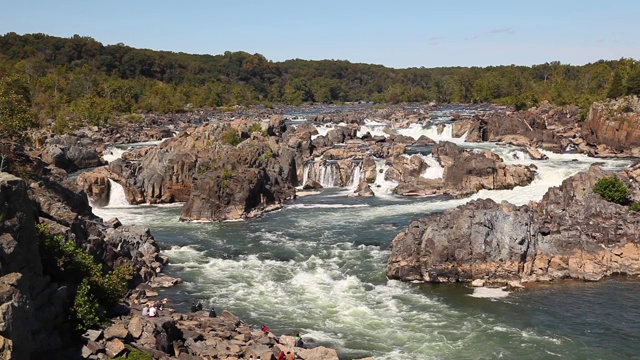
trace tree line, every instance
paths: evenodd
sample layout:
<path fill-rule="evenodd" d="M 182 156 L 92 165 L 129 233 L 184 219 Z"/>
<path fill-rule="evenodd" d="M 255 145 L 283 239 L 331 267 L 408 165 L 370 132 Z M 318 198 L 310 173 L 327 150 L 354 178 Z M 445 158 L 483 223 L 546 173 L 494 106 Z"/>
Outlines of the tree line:
<path fill-rule="evenodd" d="M 259 104 L 269 106 L 273 104 L 334 103 L 361 101 L 388 103 L 435 101 L 439 103 L 482 103 L 489 102 L 525 108 L 546 100 L 559 105 L 574 104 L 586 108 L 591 102 L 609 97 L 640 93 L 640 63 L 632 59 L 602 60 L 581 66 L 563 64 L 557 61 L 531 66 L 452 67 L 395 69 L 377 65 L 353 63 L 341 60 L 310 61 L 297 59 L 274 63 L 261 55 L 244 52 L 226 52 L 220 55 L 199 55 L 133 48 L 123 44 L 105 45 L 91 38 L 77 35 L 67 38 L 38 34 L 7 33 L 0 38 L 0 135 L 21 134 L 28 127 L 50 125 L 60 131 L 80 125 L 106 125 L 113 116 L 151 111 L 163 113 L 184 111 L 193 108 Z"/>

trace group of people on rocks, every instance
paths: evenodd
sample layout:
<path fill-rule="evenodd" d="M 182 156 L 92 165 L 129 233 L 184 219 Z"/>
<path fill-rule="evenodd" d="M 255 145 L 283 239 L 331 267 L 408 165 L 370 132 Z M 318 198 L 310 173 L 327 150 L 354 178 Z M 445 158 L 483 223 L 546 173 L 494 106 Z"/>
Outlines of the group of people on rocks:
<path fill-rule="evenodd" d="M 159 311 L 164 309 L 164 303 L 160 300 L 155 302 L 146 302 L 142 310 L 142 316 L 149 317 L 155 317 L 159 316 L 158 310 Z M 289 351 L 286 352 L 282 351 L 277 355 L 277 360 L 294 360 L 296 355 Z M 191 308 L 191 312 L 202 311 L 203 307 L 202 303 L 199 301 L 196 303 L 192 303 Z M 304 343 L 299 333 L 296 333 L 295 340 L 295 347 L 304 347 Z M 210 317 L 217 317 L 217 314 L 213 306 L 211 308 L 208 315 Z M 262 325 L 261 330 L 266 335 L 270 334 L 267 325 Z M 247 359 L 252 360 L 261 360 L 260 356 L 254 359 L 253 354 Z"/>
<path fill-rule="evenodd" d="M 159 316 L 159 311 L 163 310 L 164 308 L 164 304 L 163 302 L 158 300 L 159 301 L 149 303 L 149 302 L 145 304 L 142 310 L 142 316 L 149 317 L 155 317 Z"/>
<path fill-rule="evenodd" d="M 203 306 L 201 302 L 199 301 L 196 303 L 192 303 L 191 307 L 191 311 L 192 313 L 194 312 L 201 311 L 203 310 Z M 208 317 L 212 317 L 211 318 L 217 317 L 217 314 L 214 308 L 215 307 L 211 307 L 210 311 L 209 309 Z"/>

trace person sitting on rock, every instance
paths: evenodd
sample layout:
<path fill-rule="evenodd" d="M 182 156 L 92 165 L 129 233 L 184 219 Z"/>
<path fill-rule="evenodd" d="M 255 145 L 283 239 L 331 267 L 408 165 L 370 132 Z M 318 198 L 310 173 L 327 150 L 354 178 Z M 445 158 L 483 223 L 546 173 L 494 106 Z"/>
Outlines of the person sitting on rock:
<path fill-rule="evenodd" d="M 201 311 L 203 308 L 203 306 L 201 302 L 199 300 L 198 303 L 197 302 L 196 307 L 197 311 Z"/>
<path fill-rule="evenodd" d="M 209 312 L 209 315 L 207 315 L 211 318 L 213 318 L 217 317 L 217 314 L 214 308 L 212 306 Z"/>
<path fill-rule="evenodd" d="M 267 326 L 263 324 L 261 327 L 262 332 L 266 335 L 268 335 L 269 331 Z"/>
<path fill-rule="evenodd" d="M 294 354 L 289 351 L 288 351 L 286 355 L 285 360 L 294 360 L 295 358 Z"/>
<path fill-rule="evenodd" d="M 299 333 L 297 333 L 295 339 L 295 346 L 298 347 L 302 348 L 304 347 L 304 343 Z"/>
<path fill-rule="evenodd" d="M 163 303 L 159 300 L 157 301 L 156 301 L 154 305 L 157 309 L 158 310 L 163 310 Z"/>
<path fill-rule="evenodd" d="M 156 317 L 157 315 L 157 310 L 155 306 L 153 304 L 149 309 L 148 316 L 151 317 Z"/>
<path fill-rule="evenodd" d="M 148 316 L 149 311 L 149 307 L 148 304 L 145 304 L 142 310 L 142 316 Z"/>
<path fill-rule="evenodd" d="M 277 360 L 286 360 L 286 357 L 284 352 L 282 351 L 280 351 L 279 356 L 278 354 Z"/>
<path fill-rule="evenodd" d="M 191 312 L 195 312 L 197 311 L 197 307 L 195 303 L 192 303 L 191 308 Z"/>

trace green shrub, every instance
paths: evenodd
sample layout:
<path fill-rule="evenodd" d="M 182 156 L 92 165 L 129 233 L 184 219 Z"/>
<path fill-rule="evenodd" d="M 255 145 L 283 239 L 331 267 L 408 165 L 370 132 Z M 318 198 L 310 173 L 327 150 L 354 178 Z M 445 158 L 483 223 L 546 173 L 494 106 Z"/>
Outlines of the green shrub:
<path fill-rule="evenodd" d="M 228 180 L 232 178 L 233 176 L 232 170 L 228 167 L 225 166 L 221 177 L 222 177 L 223 180 Z"/>
<path fill-rule="evenodd" d="M 66 241 L 60 236 L 53 236 L 42 223 L 37 226 L 43 272 L 51 277 L 54 282 L 71 282 L 77 285 L 77 290 L 69 316 L 76 324 L 76 328 L 81 331 L 98 326 L 107 322 L 105 309 L 109 309 L 116 305 L 121 298 L 125 296 L 128 288 L 128 283 L 134 272 L 132 265 L 122 265 L 108 272 L 102 272 L 102 266 L 89 254 L 84 252 L 72 241 Z"/>
<path fill-rule="evenodd" d="M 634 202 L 634 203 L 630 205 L 629 209 L 636 212 L 640 212 L 640 202 Z"/>
<path fill-rule="evenodd" d="M 230 145 L 235 146 L 241 143 L 243 141 L 242 140 L 239 135 L 237 130 L 233 128 L 229 128 L 222 133 L 222 141 Z"/>
<path fill-rule="evenodd" d="M 131 346 L 127 345 L 126 347 L 129 352 L 126 356 L 121 356 L 113 359 L 116 360 L 127 360 L 125 359 L 132 360 L 153 360 L 152 356 L 141 351 Z"/>
<path fill-rule="evenodd" d="M 598 181 L 593 188 L 594 193 L 601 195 L 607 201 L 619 204 L 625 204 L 629 202 L 629 197 L 631 193 L 624 183 L 616 176 L 611 177 L 603 178 Z"/>

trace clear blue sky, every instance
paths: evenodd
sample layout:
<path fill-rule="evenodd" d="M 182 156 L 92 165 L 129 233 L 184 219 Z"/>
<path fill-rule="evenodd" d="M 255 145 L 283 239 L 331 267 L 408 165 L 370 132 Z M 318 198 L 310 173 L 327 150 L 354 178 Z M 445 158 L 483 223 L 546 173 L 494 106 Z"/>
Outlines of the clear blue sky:
<path fill-rule="evenodd" d="M 146 0 L 113 1 L 87 0 L 0 0 L 0 33 L 44 33 L 66 38 L 76 34 L 93 37 L 104 44 L 122 43 L 135 47 L 203 54 L 220 54 L 227 50 L 260 53 L 274 61 L 296 58 L 309 59 L 336 59 L 378 64 L 394 67 L 482 66 L 511 64 L 528 65 L 554 61 L 579 65 L 603 59 L 640 58 L 640 0 L 615 0 L 603 1 L 585 0 L 477 1 L 469 0 L 409 1 L 341 0 L 310 1 L 298 0 L 245 1 L 239 0 L 184 1 Z"/>

